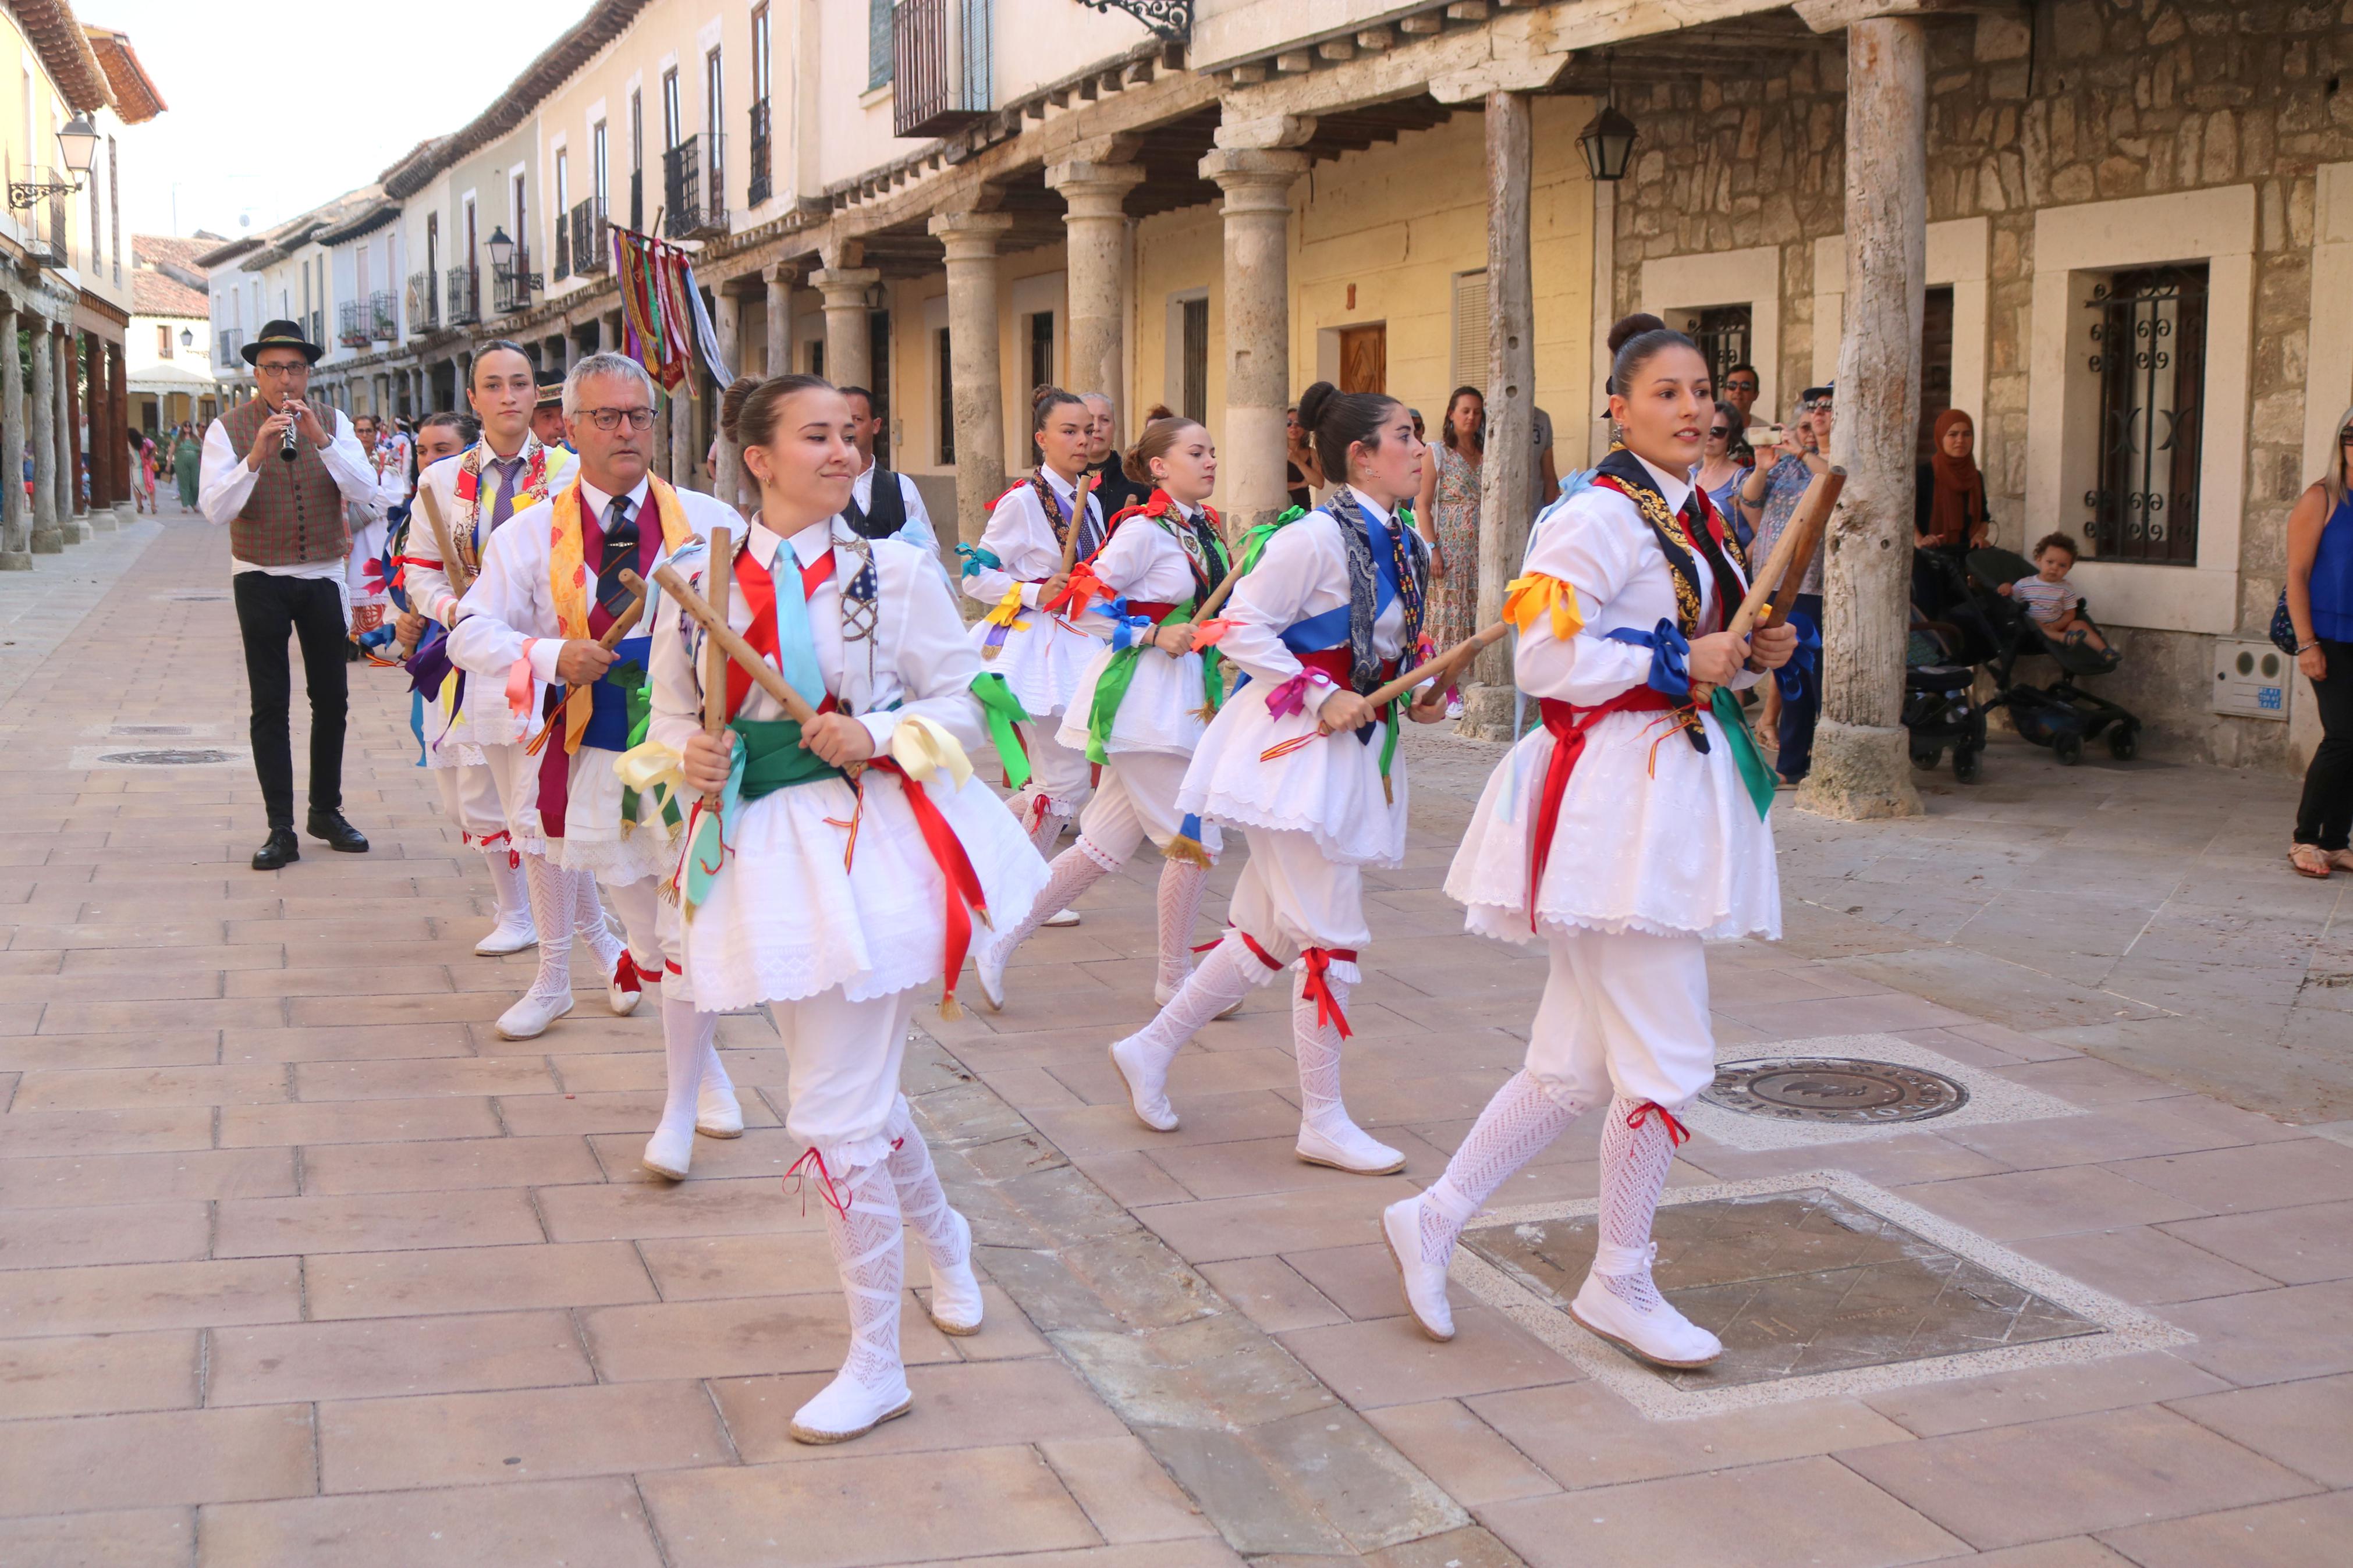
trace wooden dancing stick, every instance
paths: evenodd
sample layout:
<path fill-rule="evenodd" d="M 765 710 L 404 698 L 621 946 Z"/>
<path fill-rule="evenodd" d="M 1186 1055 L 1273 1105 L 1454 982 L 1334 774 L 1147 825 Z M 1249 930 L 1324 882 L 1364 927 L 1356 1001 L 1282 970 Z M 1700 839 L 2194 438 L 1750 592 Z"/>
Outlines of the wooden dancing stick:
<path fill-rule="evenodd" d="M 1083 471 L 1075 483 L 1071 521 L 1063 544 L 1060 571 L 1066 577 L 1074 568 L 1084 521 L 1088 500 L 1093 486 L 1094 475 Z"/>
<path fill-rule="evenodd" d="M 786 710 L 787 716 L 807 728 L 818 716 L 775 668 L 766 663 L 670 565 L 658 566 L 653 578 L 704 631 L 707 637 Z M 642 585 L 633 574 L 625 574 L 624 580 L 635 587 Z M 709 688 L 714 683 L 706 676 L 705 702 L 710 702 Z M 723 704 L 724 673 L 718 682 Z"/>
<path fill-rule="evenodd" d="M 1784 619 L 1807 571 L 1847 477 L 1845 469 L 1835 466 L 1814 477 L 1726 627 L 1731 634 L 1745 640 L 1757 629 Z M 1713 686 L 1694 679 L 1691 685 L 1692 706 L 1704 709 L 1712 702 Z"/>
<path fill-rule="evenodd" d="M 1193 620 L 1195 624 L 1213 618 L 1244 574 L 1244 569 L 1239 564 L 1234 564 L 1193 614 Z"/>
<path fill-rule="evenodd" d="M 1403 697 L 1424 681 L 1440 676 L 1504 636 L 1509 622 L 1498 620 L 1461 642 L 1375 689 L 1365 700 L 1377 710 Z"/>
<path fill-rule="evenodd" d="M 630 586 L 635 596 L 624 611 L 596 640 L 597 646 L 609 653 L 634 629 L 643 616 L 645 595 L 642 582 L 625 582 L 625 586 Z M 537 754 L 564 717 L 564 704 L 560 702 L 526 747 L 526 754 Z"/>
<path fill-rule="evenodd" d="M 702 721 L 705 734 L 715 739 L 724 734 L 727 721 L 726 693 L 729 654 L 720 639 L 711 636 L 706 641 L 703 676 Z M 721 609 L 723 623 L 725 608 L 731 604 L 733 542 L 731 531 L 723 524 L 712 528 L 710 538 L 710 563 L 705 581 Z M 706 796 L 706 805 L 715 809 L 720 805 L 718 795 Z"/>
<path fill-rule="evenodd" d="M 461 599 L 472 585 L 472 576 L 461 559 L 457 556 L 435 492 L 420 483 L 417 494 L 447 577 L 456 596 Z"/>

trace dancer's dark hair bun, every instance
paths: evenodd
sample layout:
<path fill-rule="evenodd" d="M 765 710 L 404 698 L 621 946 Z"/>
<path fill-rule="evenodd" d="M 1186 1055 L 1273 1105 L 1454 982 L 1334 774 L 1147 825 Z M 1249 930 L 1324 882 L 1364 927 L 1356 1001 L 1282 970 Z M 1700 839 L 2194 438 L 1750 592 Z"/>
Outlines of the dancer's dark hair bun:
<path fill-rule="evenodd" d="M 1156 405 L 1146 413 L 1145 428 L 1135 443 L 1122 458 L 1121 468 L 1129 479 L 1139 484 L 1155 485 L 1158 482 L 1149 468 L 1152 459 L 1165 456 L 1189 429 L 1200 427 L 1198 421 L 1174 415 L 1163 405 Z"/>
<path fill-rule="evenodd" d="M 1337 388 L 1329 381 L 1320 381 L 1314 384 L 1302 394 L 1297 406 L 1301 426 L 1312 432 L 1318 424 L 1332 397 L 1337 395 Z"/>
<path fill-rule="evenodd" d="M 1301 396 L 1297 409 L 1302 426 L 1312 433 L 1318 458 L 1327 481 L 1337 484 L 1347 479 L 1347 454 L 1358 443 L 1377 450 L 1380 443 L 1382 426 L 1390 419 L 1390 410 L 1403 406 L 1398 400 L 1384 394 L 1339 392 L 1330 382 L 1320 381 L 1312 384 Z"/>
<path fill-rule="evenodd" d="M 1677 346 L 1698 352 L 1696 343 L 1684 333 L 1669 329 L 1655 314 L 1638 312 L 1620 319 L 1611 329 L 1608 340 L 1613 358 L 1611 373 L 1606 384 L 1606 393 L 1615 395 L 1622 392 L 1644 364 L 1662 352 Z"/>
<path fill-rule="evenodd" d="M 1657 315 L 1647 312 L 1635 312 L 1623 317 L 1613 324 L 1607 337 L 1608 347 L 1613 356 L 1632 338 L 1643 333 L 1666 330 L 1666 323 Z"/>
<path fill-rule="evenodd" d="M 1041 431 L 1056 408 L 1065 405 L 1077 405 L 1083 407 L 1084 400 L 1078 395 L 1060 387 L 1048 384 L 1040 384 L 1032 390 L 1031 398 L 1033 436 Z"/>

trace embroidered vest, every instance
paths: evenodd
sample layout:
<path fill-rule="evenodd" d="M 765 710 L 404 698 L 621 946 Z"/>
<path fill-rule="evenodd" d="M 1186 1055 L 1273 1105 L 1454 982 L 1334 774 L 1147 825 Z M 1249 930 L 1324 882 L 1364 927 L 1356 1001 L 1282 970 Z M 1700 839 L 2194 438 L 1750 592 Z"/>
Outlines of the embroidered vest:
<path fill-rule="evenodd" d="M 853 495 L 841 515 L 858 535 L 868 540 L 893 537 L 906 523 L 905 501 L 896 473 L 877 464 L 873 471 L 868 508 L 860 510 Z"/>
<path fill-rule="evenodd" d="M 318 448 L 309 439 L 298 438 L 295 460 L 286 463 L 273 453 L 264 458 L 249 500 L 230 526 L 233 556 L 257 566 L 280 566 L 342 558 L 348 553 L 350 540 L 343 497 Z M 239 404 L 220 416 L 233 450 L 244 460 L 270 411 L 257 397 Z M 322 420 L 332 421 L 335 415 L 327 409 Z"/>

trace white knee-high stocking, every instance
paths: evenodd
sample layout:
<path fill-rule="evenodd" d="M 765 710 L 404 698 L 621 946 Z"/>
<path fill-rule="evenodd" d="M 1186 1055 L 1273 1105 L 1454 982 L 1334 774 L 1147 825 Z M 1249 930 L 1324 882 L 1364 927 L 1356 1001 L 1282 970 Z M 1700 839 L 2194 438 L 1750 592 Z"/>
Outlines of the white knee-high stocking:
<path fill-rule="evenodd" d="M 682 1180 L 689 1174 L 704 1080 L 711 1059 L 715 1057 L 714 1038 L 718 1015 L 697 1013 L 691 1000 L 664 994 L 660 1005 L 666 1064 L 666 1091 L 663 1112 L 641 1158 L 647 1168 L 673 1180 Z"/>
<path fill-rule="evenodd" d="M 1166 1097 L 1166 1075 L 1176 1054 L 1200 1027 L 1235 1004 L 1271 972 L 1237 932 L 1231 932 L 1207 955 L 1172 998 L 1143 1029 L 1110 1047 L 1113 1061 L 1126 1081 L 1136 1114 L 1148 1125 L 1162 1131 L 1173 1131 L 1179 1123 Z"/>
<path fill-rule="evenodd" d="M 496 905 L 497 920 L 492 931 L 478 944 L 477 952 L 495 955 L 520 951 L 536 940 L 536 929 L 530 904 L 528 880 L 519 856 L 502 837 L 500 842 L 481 844 Z"/>
<path fill-rule="evenodd" d="M 995 946 L 998 953 L 1008 958 L 1015 949 L 1035 932 L 1046 919 L 1069 906 L 1121 863 L 1116 860 L 1107 860 L 1082 837 L 1055 857 L 1050 867 L 1050 879 L 1020 922 L 1005 932 Z"/>
<path fill-rule="evenodd" d="M 825 1216 L 847 1302 L 850 1335 L 848 1355 L 835 1380 L 796 1413 L 788 1430 L 803 1442 L 838 1442 L 861 1435 L 880 1422 L 904 1412 L 910 1402 L 900 1350 L 899 1329 L 903 1273 L 902 1215 L 892 1177 L 881 1163 L 832 1173 L 832 1195 L 841 1203 L 826 1202 Z"/>
<path fill-rule="evenodd" d="M 934 1324 L 946 1332 L 963 1336 L 979 1331 L 984 1310 L 978 1283 L 971 1266 L 972 1237 L 969 1223 L 949 1205 L 926 1144 L 902 1096 L 885 1131 L 894 1143 L 886 1163 L 906 1225 L 913 1228 L 924 1248 L 931 1273 L 932 1297 L 929 1310 Z"/>
<path fill-rule="evenodd" d="M 1166 858 L 1157 887 L 1158 964 L 1156 981 L 1159 993 L 1173 994 L 1193 970 L 1190 939 L 1206 889 L 1207 868 L 1176 858 Z"/>
<path fill-rule="evenodd" d="M 569 961 L 573 942 L 572 905 L 575 894 L 569 879 L 574 875 L 554 865 L 543 855 L 525 853 L 522 865 L 532 917 L 541 935 L 538 969 L 529 994 L 546 997 L 569 996 L 571 984 Z"/>
<path fill-rule="evenodd" d="M 598 962 L 600 974 L 610 977 L 624 944 L 611 931 L 594 875 L 586 871 L 572 871 L 565 874 L 573 879 L 573 916 L 575 933 L 590 943 Z"/>
<path fill-rule="evenodd" d="M 1656 1108 L 1619 1096 L 1609 1106 L 1599 1152 L 1600 1194 L 1599 1213 L 1599 1241 L 1593 1271 L 1611 1295 L 1639 1310 L 1648 1311 L 1662 1303 L 1651 1279 L 1651 1233 L 1655 1214 L 1673 1161 L 1674 1143 L 1669 1122 Z"/>
<path fill-rule="evenodd" d="M 1321 1018 L 1318 999 L 1309 994 L 1310 975 L 1302 968 L 1293 982 L 1293 1042 L 1301 1091 L 1302 1124 L 1298 1151 L 1303 1160 L 1370 1174 L 1401 1168 L 1404 1155 L 1365 1133 L 1349 1117 L 1343 1100 L 1341 1079 L 1342 1043 L 1336 1021 Z M 1324 979 L 1335 1005 L 1345 1012 L 1348 984 L 1327 974 Z"/>
<path fill-rule="evenodd" d="M 1547 1146 L 1578 1116 L 1581 1108 L 1556 1100 L 1533 1076 L 1524 1070 L 1506 1081 L 1493 1097 L 1455 1152 L 1440 1180 L 1422 1195 L 1419 1226 L 1424 1261 L 1443 1268 L 1465 1225 L 1505 1180 Z"/>

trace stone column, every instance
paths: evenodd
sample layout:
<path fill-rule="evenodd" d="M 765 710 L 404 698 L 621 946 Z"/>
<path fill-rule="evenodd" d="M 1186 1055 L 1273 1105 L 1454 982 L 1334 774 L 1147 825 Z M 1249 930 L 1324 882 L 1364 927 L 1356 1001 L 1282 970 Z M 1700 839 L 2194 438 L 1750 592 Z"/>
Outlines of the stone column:
<path fill-rule="evenodd" d="M 32 377 L 28 419 L 34 463 L 33 519 L 29 549 L 34 554 L 61 553 L 66 543 L 58 512 L 58 420 L 60 405 L 57 384 L 54 327 L 41 317 L 28 314 Z"/>
<path fill-rule="evenodd" d="M 1145 170 L 1135 164 L 1075 159 L 1048 167 L 1045 184 L 1065 197 L 1069 349 L 1067 362 L 1071 391 L 1107 395 L 1117 407 L 1124 407 L 1127 400 L 1124 372 L 1124 300 L 1123 261 L 1128 222 L 1123 204 L 1128 192 L 1145 179 Z"/>
<path fill-rule="evenodd" d="M 62 326 L 51 337 L 51 351 L 57 361 L 56 377 L 58 514 L 60 531 L 68 543 L 79 543 L 90 538 L 90 531 L 82 511 L 79 478 L 79 461 L 80 447 L 79 380 L 76 371 L 75 336 Z"/>
<path fill-rule="evenodd" d="M 116 513 L 119 525 L 130 525 L 138 513 L 132 491 L 138 479 L 134 477 L 127 438 L 130 427 L 124 345 L 108 342 L 104 351 L 108 375 L 110 418 L 114 434 L 114 459 L 118 479 Z M 158 491 L 160 495 L 163 476 L 159 473 Z"/>
<path fill-rule="evenodd" d="M 26 446 L 25 378 L 17 353 L 17 334 L 25 319 L 13 297 L 0 293 L 0 454 L 5 454 L 7 468 L 5 482 L 0 482 L 0 571 L 28 571 L 32 569 L 27 498 L 17 473 Z"/>
<path fill-rule="evenodd" d="M 867 300 L 869 289 L 881 281 L 881 272 L 876 268 L 849 265 L 826 267 L 812 272 L 810 282 L 822 296 L 825 329 L 825 378 L 838 386 L 871 386 L 871 342 Z M 842 255 L 835 258 L 852 261 L 852 257 Z"/>
<path fill-rule="evenodd" d="M 702 468 L 704 447 L 699 429 L 702 415 L 702 399 L 688 396 L 689 386 L 695 386 L 702 379 L 699 366 L 688 369 L 689 379 L 670 400 L 670 483 L 677 489 L 706 491 L 710 487 Z"/>
<path fill-rule="evenodd" d="M 765 275 L 766 308 L 765 331 L 765 375 L 773 376 L 790 372 L 791 298 L 797 265 L 778 263 Z"/>
<path fill-rule="evenodd" d="M 1901 721 L 1918 405 L 1917 365 L 1925 294 L 1926 99 L 1924 25 L 1915 16 L 1880 16 L 1848 26 L 1845 226 L 1847 251 L 1845 312 L 1837 377 L 1839 395 L 1831 456 L 1849 477 L 1825 540 L 1822 702 L 1810 773 L 1799 798 L 1805 808 L 1850 820 L 1919 814 Z"/>
<path fill-rule="evenodd" d="M 1517 574 L 1531 520 L 1535 374 L 1530 233 L 1531 99 L 1524 92 L 1493 89 L 1483 99 L 1487 209 L 1487 279 L 1490 316 L 1486 398 L 1487 433 L 1482 476 L 1476 614 L 1482 626 L 1501 617 L 1505 585 Z M 1497 643 L 1480 654 L 1466 697 L 1462 731 L 1490 740 L 1513 740 L 1514 678 L 1509 643 Z"/>
<path fill-rule="evenodd" d="M 711 421 L 718 442 L 714 492 L 718 498 L 741 511 L 746 510 L 742 491 L 740 447 L 726 436 L 714 406 Z M 741 299 L 722 289 L 715 295 L 713 315 L 723 360 L 733 371 L 743 365 Z"/>
<path fill-rule="evenodd" d="M 1222 190 L 1224 248 L 1222 284 L 1227 371 L 1221 499 L 1232 537 L 1279 514 L 1288 505 L 1285 483 L 1286 410 L 1292 400 L 1287 274 L 1289 198 L 1292 186 L 1310 165 L 1305 153 L 1284 149 L 1236 148 L 1212 152 L 1201 161 L 1200 173 Z"/>
<path fill-rule="evenodd" d="M 598 342 L 598 353 L 614 352 L 618 346 L 620 340 L 615 318 L 611 313 L 600 313 L 597 319 Z"/>
<path fill-rule="evenodd" d="M 998 302 L 998 244 L 1014 222 L 1008 214 L 965 212 L 934 216 L 928 231 L 942 241 L 945 258 L 955 447 L 958 537 L 965 542 L 977 542 L 992 504 L 1006 486 L 1005 415 L 1000 370 Z"/>

